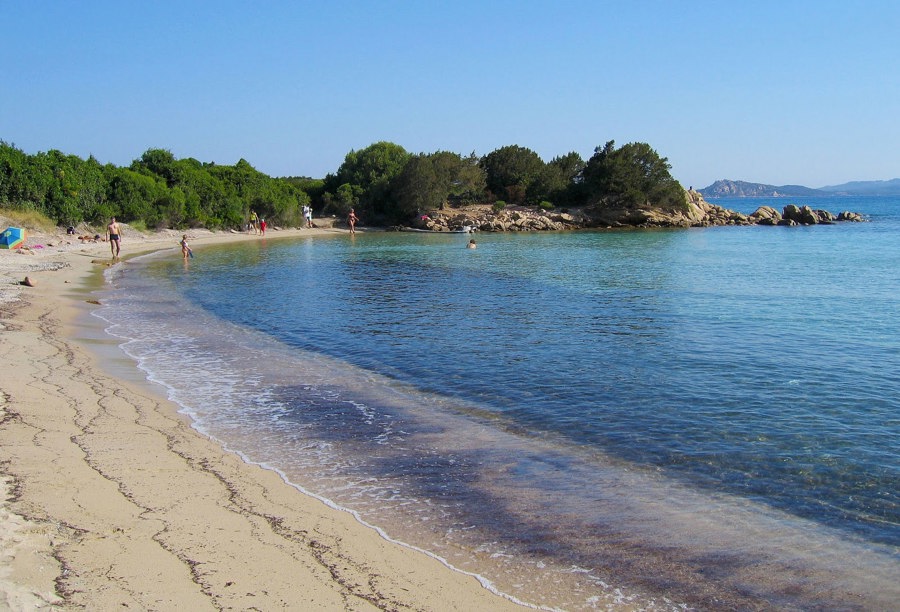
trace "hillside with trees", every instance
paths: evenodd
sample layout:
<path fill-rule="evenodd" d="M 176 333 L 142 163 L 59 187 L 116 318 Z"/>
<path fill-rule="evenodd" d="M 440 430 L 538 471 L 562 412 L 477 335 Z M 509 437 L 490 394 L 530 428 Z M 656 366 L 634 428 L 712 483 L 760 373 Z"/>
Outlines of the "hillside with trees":
<path fill-rule="evenodd" d="M 544 162 L 536 152 L 517 145 L 503 146 L 481 157 L 444 151 L 412 154 L 396 143 L 380 141 L 363 149 L 349 152 L 339 168 L 322 179 L 303 177 L 269 177 L 241 158 L 235 165 L 220 165 L 191 158 L 177 159 L 166 149 L 149 149 L 127 167 L 99 163 L 94 157 L 84 159 L 55 150 L 31 155 L 0 140 L 0 208 L 35 211 L 64 226 L 82 223 L 101 225 L 113 215 L 123 222 L 148 229 L 205 227 L 211 229 L 243 228 L 253 210 L 273 225 L 300 226 L 302 205 L 311 204 L 317 215 L 345 216 L 351 207 L 370 225 L 389 225 L 407 222 L 422 211 L 452 208 L 474 203 L 539 207 L 543 209 L 588 207 L 597 208 L 645 207 L 676 208 L 686 205 L 684 190 L 670 174 L 670 164 L 645 143 L 629 143 L 618 149 L 612 140 L 597 149 L 586 163 L 575 151 Z"/>

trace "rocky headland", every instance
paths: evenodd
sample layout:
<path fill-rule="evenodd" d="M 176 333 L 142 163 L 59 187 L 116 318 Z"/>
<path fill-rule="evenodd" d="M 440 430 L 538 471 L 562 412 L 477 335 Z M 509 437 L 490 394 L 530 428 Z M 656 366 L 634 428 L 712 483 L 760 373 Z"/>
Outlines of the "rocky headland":
<path fill-rule="evenodd" d="M 574 209 L 546 210 L 524 207 L 507 207 L 496 212 L 488 204 L 429 211 L 419 216 L 411 226 L 399 226 L 391 229 L 443 232 L 475 231 L 490 232 L 529 231 L 553 231 L 594 228 L 625 228 L 704 227 L 734 225 L 794 226 L 801 225 L 831 224 L 839 222 L 860 222 L 866 219 L 859 213 L 844 211 L 837 214 L 824 210 L 789 204 L 779 211 L 769 206 L 762 206 L 749 215 L 708 203 L 698 191 L 686 191 L 685 206 L 674 209 L 651 207 L 614 207 L 597 205 Z"/>

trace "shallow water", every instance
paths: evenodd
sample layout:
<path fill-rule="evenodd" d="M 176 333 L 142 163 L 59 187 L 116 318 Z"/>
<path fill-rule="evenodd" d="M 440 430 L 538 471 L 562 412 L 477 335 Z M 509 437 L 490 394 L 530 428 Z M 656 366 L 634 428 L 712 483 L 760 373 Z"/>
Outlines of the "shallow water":
<path fill-rule="evenodd" d="M 480 574 L 505 593 L 531 603 L 575 609 L 631 604 L 650 609 L 735 607 L 883 609 L 900 599 L 900 506 L 898 502 L 900 399 L 900 200 L 840 198 L 796 203 L 868 213 L 871 223 L 794 228 L 740 227 L 682 230 L 478 235 L 479 249 L 467 250 L 465 236 L 380 233 L 292 240 L 269 240 L 200 250 L 187 264 L 170 256 L 137 259 L 110 270 L 100 315 L 151 379 L 162 384 L 204 432 L 316 495 L 351 510 L 389 536 L 431 552 L 455 567 Z M 749 212 L 766 200 L 716 202 Z"/>

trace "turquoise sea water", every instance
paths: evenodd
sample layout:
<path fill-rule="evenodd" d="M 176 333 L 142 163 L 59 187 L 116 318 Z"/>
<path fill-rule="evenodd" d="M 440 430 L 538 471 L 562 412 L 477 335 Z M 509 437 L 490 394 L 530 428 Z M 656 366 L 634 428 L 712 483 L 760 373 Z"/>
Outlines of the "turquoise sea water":
<path fill-rule="evenodd" d="M 200 250 L 186 263 L 171 252 L 111 268 L 99 313 L 151 380 L 161 383 L 202 430 L 250 460 L 278 470 L 293 484 L 359 516 L 388 537 L 421 548 L 523 602 L 572 609 L 604 608 L 627 604 L 653 609 L 811 609 L 888 609 L 900 597 L 900 197 L 714 201 L 742 212 L 790 203 L 865 213 L 870 222 L 808 227 L 732 227 L 683 230 L 478 234 L 478 250 L 464 249 L 469 236 L 377 232 L 293 240 L 268 239 Z"/>

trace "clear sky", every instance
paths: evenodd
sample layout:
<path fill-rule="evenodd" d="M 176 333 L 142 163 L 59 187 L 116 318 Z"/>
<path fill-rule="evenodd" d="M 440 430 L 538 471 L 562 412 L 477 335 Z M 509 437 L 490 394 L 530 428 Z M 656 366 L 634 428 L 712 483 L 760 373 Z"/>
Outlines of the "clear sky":
<path fill-rule="evenodd" d="M 481 156 L 507 144 L 531 148 L 546 161 L 574 150 L 587 159 L 606 142 L 646 142 L 671 162 L 673 175 L 685 186 L 704 187 L 720 178 L 817 187 L 850 181 L 900 178 L 900 2 L 894 0 L 848 1 L 542 1 L 230 1 L 85 1 L 0 0 L 0 138 L 30 154 L 51 149 L 125 166 L 149 148 L 167 148 L 177 157 L 230 165 L 243 158 L 265 174 L 320 176 L 336 171 L 347 153 L 385 139 L 414 153 L 444 150 Z"/>

